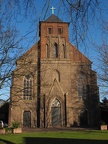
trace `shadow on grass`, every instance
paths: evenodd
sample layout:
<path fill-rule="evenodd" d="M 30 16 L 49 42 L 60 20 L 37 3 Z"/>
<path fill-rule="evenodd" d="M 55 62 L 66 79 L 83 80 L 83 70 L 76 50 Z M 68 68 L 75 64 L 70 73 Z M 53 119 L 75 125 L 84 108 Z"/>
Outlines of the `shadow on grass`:
<path fill-rule="evenodd" d="M 0 139 L 0 144 L 15 144 L 6 140 Z"/>
<path fill-rule="evenodd" d="M 60 138 L 41 138 L 27 137 L 28 138 L 24 138 L 24 144 L 108 144 L 108 140 L 93 140 L 79 139 L 74 139 Z"/>

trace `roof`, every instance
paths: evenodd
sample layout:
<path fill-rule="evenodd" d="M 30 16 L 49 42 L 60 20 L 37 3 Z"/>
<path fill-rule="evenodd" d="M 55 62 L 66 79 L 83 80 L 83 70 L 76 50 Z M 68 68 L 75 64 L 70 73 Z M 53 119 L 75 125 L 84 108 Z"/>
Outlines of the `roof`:
<path fill-rule="evenodd" d="M 44 21 L 46 22 L 63 22 L 63 21 L 53 14 L 49 17 L 49 18 Z"/>
<path fill-rule="evenodd" d="M 86 63 L 91 64 L 93 63 L 83 54 L 72 44 L 69 42 L 70 46 L 70 58 L 72 62 L 82 63 Z"/>

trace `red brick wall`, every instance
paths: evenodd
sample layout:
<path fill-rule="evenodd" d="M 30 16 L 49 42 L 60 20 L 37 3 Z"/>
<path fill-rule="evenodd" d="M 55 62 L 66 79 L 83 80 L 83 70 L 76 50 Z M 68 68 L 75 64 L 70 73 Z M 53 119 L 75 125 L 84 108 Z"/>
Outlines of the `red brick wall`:
<path fill-rule="evenodd" d="M 52 36 L 50 37 L 58 37 L 59 36 L 58 31 L 58 27 L 61 27 L 63 31 L 63 33 L 59 35 L 64 38 L 65 38 L 67 44 L 69 40 L 68 37 L 68 23 L 53 23 L 55 22 L 51 23 L 41 22 L 40 25 L 40 39 L 41 53 L 41 58 L 45 58 L 45 54 L 46 42 L 48 38 L 48 37 Z M 48 34 L 48 28 L 52 28 L 52 34 Z"/>

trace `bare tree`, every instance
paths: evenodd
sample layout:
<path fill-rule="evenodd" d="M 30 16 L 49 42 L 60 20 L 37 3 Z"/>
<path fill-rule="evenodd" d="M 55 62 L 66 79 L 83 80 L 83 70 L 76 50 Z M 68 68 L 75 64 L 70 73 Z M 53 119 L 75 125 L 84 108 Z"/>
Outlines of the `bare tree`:
<path fill-rule="evenodd" d="M 98 77 L 98 81 L 100 89 L 100 96 L 101 98 L 106 97 L 107 97 L 108 93 L 108 41 L 107 43 L 108 39 L 107 37 L 108 33 L 108 22 L 104 21 L 101 26 L 102 35 L 101 36 L 100 42 L 99 44 L 95 44 L 94 47 L 96 48 L 96 52 L 95 55 L 97 55 L 96 65 Z"/>
<path fill-rule="evenodd" d="M 5 99 L 9 97 L 9 88 L 11 83 L 11 78 L 12 72 L 15 68 L 15 63 L 18 58 L 21 54 L 22 52 L 22 48 L 21 43 L 24 38 L 29 34 L 32 32 L 30 31 L 22 35 L 19 32 L 17 28 L 18 23 L 20 23 L 22 22 L 22 18 L 23 16 L 23 19 L 27 17 L 27 16 L 29 12 L 29 17 L 30 15 L 29 9 L 31 8 L 32 2 L 32 1 L 14 1 L 12 0 L 8 1 L 4 1 L 0 0 L 0 96 Z M 22 12 L 22 8 L 21 6 L 23 2 L 24 2 L 25 6 L 24 8 L 23 6 L 23 14 Z M 22 17 L 21 18 L 19 18 L 19 14 L 22 14 Z M 7 93 L 7 89 L 8 91 L 8 96 Z M 6 97 L 7 95 L 8 97 Z"/>
<path fill-rule="evenodd" d="M 86 42 L 86 38 L 88 40 L 90 40 L 90 37 L 88 37 L 88 33 L 90 32 L 90 26 L 93 25 L 93 24 L 97 18 L 97 12 L 99 16 L 99 14 L 101 10 L 100 5 L 102 4 L 97 0 L 93 1 L 89 0 L 88 1 L 82 0 L 65 0 L 67 1 L 62 1 L 63 5 L 63 8 L 65 13 L 69 18 L 70 25 L 71 29 L 70 30 L 71 34 L 70 35 L 71 39 L 70 39 L 77 47 L 78 48 L 81 46 L 79 45 L 83 43 L 83 47 Z M 87 48 L 87 43 L 86 46 Z"/>
<path fill-rule="evenodd" d="M 18 54 L 19 48 L 18 44 L 17 33 L 16 28 L 12 28 L 9 24 L 10 24 L 10 20 L 8 20 L 4 18 L 2 18 L 4 15 L 5 14 L 1 15 L 0 22 L 0 89 L 7 88 L 9 84 L 12 70 L 13 70 L 16 59 L 17 57 L 18 59 Z M 4 24 L 7 23 L 7 25 Z M 5 92 L 4 95 L 5 97 Z"/>
<path fill-rule="evenodd" d="M 97 69 L 98 73 L 99 83 L 101 94 L 102 97 L 106 97 L 108 94 L 108 45 L 104 40 L 103 43 L 99 46 L 97 46 L 98 56 L 98 60 Z"/>

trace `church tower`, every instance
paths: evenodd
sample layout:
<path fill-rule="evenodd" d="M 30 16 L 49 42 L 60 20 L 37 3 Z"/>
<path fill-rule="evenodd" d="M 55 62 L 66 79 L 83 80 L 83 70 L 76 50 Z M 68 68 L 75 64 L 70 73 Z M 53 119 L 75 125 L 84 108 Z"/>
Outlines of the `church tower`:
<path fill-rule="evenodd" d="M 44 127 L 49 126 L 55 125 L 55 124 L 51 122 L 51 118 L 53 122 L 54 121 L 59 121 L 59 125 L 66 125 L 66 122 L 63 120 L 67 118 L 66 117 L 65 107 L 62 105 L 65 105 L 65 94 L 62 89 L 60 82 L 61 82 L 61 70 L 67 69 L 67 63 L 64 62 L 67 61 L 70 63 L 69 57 L 68 30 L 69 23 L 65 22 L 64 22 L 58 18 L 58 17 L 53 14 L 46 20 L 40 22 L 39 28 L 40 32 L 39 31 L 40 41 L 40 58 L 39 62 L 41 74 L 38 72 L 40 80 L 39 80 L 41 84 L 40 85 L 41 89 L 40 90 L 40 100 L 36 102 L 38 102 L 40 106 L 40 113 L 42 113 L 41 110 L 41 101 L 43 98 L 44 102 L 44 109 L 49 109 L 52 111 L 44 111 L 43 121 L 44 121 Z M 55 105 L 54 103 L 58 103 L 59 106 L 61 106 L 57 108 L 52 107 L 52 105 Z M 47 106 L 47 102 L 48 101 L 52 104 L 48 105 Z M 53 116 L 57 113 L 60 115 L 58 116 Z M 55 108 L 56 110 L 56 112 L 55 113 Z M 61 68 L 64 67 L 63 69 Z M 38 115 L 39 117 L 39 112 Z M 62 118 L 62 123 L 61 121 Z M 50 74 L 50 78 L 49 76 Z M 47 92 L 46 90 L 47 88 Z M 58 112 L 57 110 L 58 108 Z"/>
<path fill-rule="evenodd" d="M 41 58 L 44 59 L 54 59 L 52 60 L 57 59 L 55 60 L 60 59 L 58 60 L 63 59 L 61 60 L 68 58 L 68 52 L 67 45 L 66 45 L 68 42 L 68 27 L 69 23 L 65 22 L 64 22 L 58 18 L 58 17 L 53 14 L 47 19 L 48 20 L 42 21 L 40 23 L 40 28 L 39 26 L 40 32 L 39 34 L 40 38 L 41 54 Z"/>

